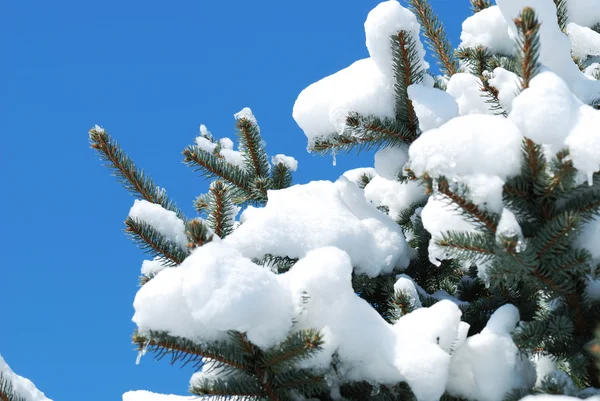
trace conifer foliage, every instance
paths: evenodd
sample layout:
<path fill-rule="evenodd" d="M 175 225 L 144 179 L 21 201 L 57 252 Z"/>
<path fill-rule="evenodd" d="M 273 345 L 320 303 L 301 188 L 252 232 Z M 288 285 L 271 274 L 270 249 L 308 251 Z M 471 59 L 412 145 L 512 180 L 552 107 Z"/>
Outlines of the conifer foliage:
<path fill-rule="evenodd" d="M 573 1 L 525 0 L 470 1 L 474 14 L 464 23 L 460 47 L 453 52 L 440 20 L 427 0 L 409 0 L 405 7 L 395 0 L 388 0 L 371 11 L 365 24 L 369 57 L 304 89 L 294 107 L 294 117 L 306 135 L 311 152 L 322 155 L 376 148 L 375 168 L 351 170 L 337 181 L 291 185 L 296 160 L 279 154 L 269 160 L 258 124 L 248 108 L 235 115 L 239 149 L 227 138 L 216 140 L 203 125 L 194 144 L 183 150 L 184 162 L 212 181 L 208 191 L 193 202 L 199 217 L 189 218 L 124 152 L 102 127 L 90 129 L 90 143 L 136 200 L 125 223 L 127 234 L 154 259 L 143 263 L 141 286 L 135 301 L 137 331 L 132 338 L 141 355 L 147 353 L 198 369 L 188 389 L 194 395 L 251 400 L 461 400 L 502 401 L 553 393 L 580 398 L 600 394 L 597 328 L 600 318 L 600 279 L 596 270 L 600 259 L 600 122 L 599 41 L 591 41 L 600 17 L 591 0 L 578 3 L 579 13 L 568 13 Z M 443 74 L 434 78 L 426 61 L 421 33 Z"/>

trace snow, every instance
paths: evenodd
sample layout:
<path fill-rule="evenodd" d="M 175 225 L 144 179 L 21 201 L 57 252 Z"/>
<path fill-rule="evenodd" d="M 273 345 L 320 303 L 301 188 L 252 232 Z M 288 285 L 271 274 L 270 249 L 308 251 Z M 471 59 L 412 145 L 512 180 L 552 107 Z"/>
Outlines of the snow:
<path fill-rule="evenodd" d="M 591 27 L 600 22 L 600 0 L 567 0 L 567 6 L 569 17 L 568 21 L 573 22 L 586 27 Z"/>
<path fill-rule="evenodd" d="M 533 7 L 540 22 L 540 46 L 539 61 L 563 79 L 567 85 L 579 99 L 586 103 L 590 101 L 600 93 L 600 82 L 589 80 L 572 61 L 571 54 L 571 43 L 568 37 L 560 30 L 556 16 L 556 7 L 554 2 L 543 0 L 497 0 L 497 4 L 514 35 L 518 32 L 513 21 L 520 13 L 525 6 Z M 597 15 L 599 11 L 592 11 L 591 15 Z"/>
<path fill-rule="evenodd" d="M 583 27 L 574 23 L 569 23 L 567 26 L 567 33 L 571 42 L 571 52 L 573 56 L 585 61 L 588 56 L 596 56 L 600 55 L 600 33 L 597 32 L 587 27 Z"/>
<path fill-rule="evenodd" d="M 381 149 L 376 152 L 374 158 L 374 167 L 378 175 L 389 180 L 396 180 L 401 175 L 404 166 L 408 159 L 408 150 L 406 146 L 393 147 L 389 146 Z"/>
<path fill-rule="evenodd" d="M 405 268 L 409 262 L 408 249 L 400 227 L 391 219 L 380 212 L 366 200 L 363 191 L 343 176 L 334 183 L 327 181 L 316 181 L 303 185 L 296 185 L 286 189 L 275 191 L 268 191 L 268 203 L 263 209 L 248 207 L 242 214 L 241 220 L 243 224 L 223 241 L 241 251 L 246 257 L 259 258 L 266 254 L 285 255 L 292 257 L 302 257 L 313 249 L 325 246 L 336 246 L 349 253 L 357 272 L 375 276 L 382 273 L 390 272 L 396 267 Z"/>
<path fill-rule="evenodd" d="M 196 396 L 187 396 L 169 395 L 154 393 L 147 391 L 130 391 L 122 395 L 122 401 L 189 401 L 196 400 L 199 398 Z"/>
<path fill-rule="evenodd" d="M 445 201 L 438 195 L 430 196 L 426 205 L 421 212 L 421 218 L 424 227 L 432 236 L 428 250 L 430 261 L 435 265 L 439 266 L 442 260 L 449 259 L 448 251 L 435 243 L 442 238 L 442 234 L 448 231 L 462 232 L 477 232 L 476 226 L 465 219 L 456 208 Z"/>
<path fill-rule="evenodd" d="M 401 212 L 405 210 L 414 203 L 424 199 L 425 197 L 425 188 L 417 181 L 411 181 L 404 183 L 394 180 L 389 180 L 379 176 L 374 176 L 364 189 L 365 197 L 377 207 L 382 206 L 386 206 L 389 210 L 388 214 L 393 220 L 397 220 Z"/>
<path fill-rule="evenodd" d="M 0 355 L 0 373 L 6 381 L 12 384 L 13 390 L 16 394 L 24 398 L 25 401 L 52 401 L 45 396 L 42 392 L 38 390 L 30 380 L 14 373 L 10 367 Z"/>
<path fill-rule="evenodd" d="M 204 136 L 198 136 L 195 141 L 197 146 L 201 149 L 207 152 L 212 153 L 213 153 L 215 149 L 217 146 L 217 144 L 212 142 L 211 140 Z"/>
<path fill-rule="evenodd" d="M 152 260 L 146 260 L 142 261 L 141 274 L 145 276 L 149 276 L 157 273 L 165 268 L 165 267 L 162 262 L 161 258 L 157 257 Z"/>
<path fill-rule="evenodd" d="M 439 127 L 453 118 L 459 115 L 459 110 L 458 105 L 454 98 L 448 93 L 439 89 L 416 84 L 408 86 L 407 91 L 418 119 L 420 128 L 422 132 Z"/>
<path fill-rule="evenodd" d="M 372 178 L 376 176 L 377 174 L 376 170 L 371 167 L 364 167 L 362 168 L 358 168 L 350 170 L 344 172 L 343 176 L 353 183 L 358 184 L 361 180 L 361 176 L 366 175 Z"/>
<path fill-rule="evenodd" d="M 600 247 L 598 247 L 598 238 L 600 238 L 600 216 L 595 216 L 595 218 L 590 221 L 583 224 L 582 229 L 574 242 L 574 246 L 587 250 L 590 254 L 594 262 L 600 263 Z"/>
<path fill-rule="evenodd" d="M 222 241 L 214 241 L 194 250 L 177 269 L 164 269 L 139 290 L 134 301 L 135 312 L 133 320 L 141 331 L 152 330 L 168 331 L 173 335 L 194 339 L 213 340 L 224 338 L 228 329 L 247 333 L 249 340 L 260 346 L 273 346 L 288 332 L 292 323 L 292 302 L 279 285 L 276 276 L 267 270 L 261 269 L 234 249 Z"/>
<path fill-rule="evenodd" d="M 464 345 L 456 351 L 451 360 L 447 387 L 447 391 L 452 395 L 474 400 L 489 401 L 501 401 L 508 392 L 515 388 L 525 388 L 533 386 L 536 380 L 535 368 L 528 358 L 519 355 L 518 349 L 512 339 L 510 334 L 520 319 L 518 309 L 512 305 L 504 305 L 495 312 L 482 332 L 467 339 Z"/>
<path fill-rule="evenodd" d="M 548 355 L 535 355 L 531 357 L 532 361 L 535 365 L 536 369 L 536 387 L 540 386 L 545 377 L 553 372 L 557 370 L 558 366 L 557 360 Z"/>
<path fill-rule="evenodd" d="M 133 205 L 129 213 L 129 217 L 142 221 L 148 224 L 170 241 L 175 244 L 179 245 L 181 248 L 186 249 L 188 243 L 188 239 L 185 230 L 185 225 L 183 221 L 177 217 L 175 212 L 165 209 L 161 206 L 144 200 L 135 200 Z"/>
<path fill-rule="evenodd" d="M 459 113 L 461 116 L 473 114 L 492 114 L 481 89 L 482 83 L 480 79 L 474 75 L 469 73 L 455 73 L 450 79 L 447 85 L 447 93 L 454 97 L 459 107 Z"/>
<path fill-rule="evenodd" d="M 421 60 L 421 65 L 425 70 L 429 66 L 424 60 L 425 51 L 419 37 L 420 29 L 414 14 L 394 0 L 389 0 L 381 3 L 370 12 L 365 23 L 366 44 L 370 57 L 356 61 L 348 67 L 312 84 L 302 91 L 294 104 L 293 117 L 304 132 L 310 144 L 320 137 L 343 132 L 345 128 L 345 119 L 349 112 L 355 112 L 364 115 L 374 115 L 379 117 L 395 118 L 394 75 L 392 69 L 392 54 L 390 46 L 390 37 L 401 30 L 410 31 L 416 43 L 416 49 Z M 425 76 L 422 84 L 431 86 L 433 81 Z"/>
<path fill-rule="evenodd" d="M 247 107 L 246 107 L 234 114 L 234 118 L 237 120 L 245 119 L 252 123 L 258 127 L 257 121 L 251 109 Z"/>
<path fill-rule="evenodd" d="M 239 151 L 231 150 L 233 149 L 222 148 L 219 153 L 227 162 L 242 169 L 246 169 L 244 162 L 243 154 Z"/>
<path fill-rule="evenodd" d="M 510 33 L 508 24 L 504 18 L 500 9 L 498 6 L 491 6 L 474 14 L 466 19 L 462 24 L 461 41 L 459 47 L 465 48 L 467 47 L 474 48 L 481 46 L 486 48 L 496 53 L 507 55 L 511 55 L 515 53 L 515 46 L 514 41 Z"/>
<path fill-rule="evenodd" d="M 380 71 L 386 76 L 393 77 L 393 57 L 390 42 L 391 37 L 401 31 L 408 31 L 416 44 L 415 50 L 419 59 L 419 64 L 423 70 L 427 70 L 430 65 L 424 60 L 425 52 L 423 45 L 419 39 L 420 31 L 420 26 L 415 15 L 409 10 L 400 5 L 399 1 L 393 0 L 388 0 L 380 3 L 370 11 L 364 24 L 366 36 L 366 45 L 370 55 Z"/>
<path fill-rule="evenodd" d="M 589 276 L 586 284 L 586 288 L 585 292 L 586 296 L 590 301 L 595 302 L 599 302 L 600 300 L 600 279 L 595 279 Z"/>
<path fill-rule="evenodd" d="M 493 72 L 493 76 L 489 79 L 489 83 L 498 90 L 498 98 L 501 105 L 505 111 L 510 112 L 512 109 L 512 102 L 518 94 L 520 87 L 520 79 L 516 74 L 498 66 Z"/>
<path fill-rule="evenodd" d="M 287 156 L 283 154 L 278 154 L 274 156 L 273 156 L 271 161 L 273 165 L 282 164 L 289 168 L 292 171 L 296 171 L 298 167 L 298 161 L 294 158 L 290 156 Z"/>
<path fill-rule="evenodd" d="M 521 399 L 520 401 L 581 401 L 581 398 L 577 397 L 573 397 L 564 395 L 544 394 L 540 394 L 536 395 L 529 395 Z M 600 396 L 596 395 L 585 399 L 585 400 L 590 401 L 600 401 Z"/>
<path fill-rule="evenodd" d="M 600 171 L 600 131 L 596 128 L 600 126 L 600 111 L 593 108 L 587 105 L 580 105 L 578 112 L 577 121 L 570 132 L 565 142 L 569 149 L 571 158 L 576 169 L 587 174 L 589 178 L 595 172 Z"/>
<path fill-rule="evenodd" d="M 510 121 L 500 116 L 476 115 L 456 117 L 439 128 L 425 132 L 412 144 L 409 150 L 409 167 L 419 176 L 427 172 L 433 177 L 444 175 L 449 178 L 477 173 L 497 176 L 503 180 L 520 172 L 522 136 L 519 131 Z"/>
<path fill-rule="evenodd" d="M 407 276 L 400 276 L 397 280 L 394 286 L 395 293 L 402 292 L 411 297 L 411 306 L 420 308 L 422 305 L 414 282 Z"/>
<path fill-rule="evenodd" d="M 504 208 L 497 226 L 496 235 L 497 239 L 500 239 L 500 235 L 501 236 L 509 238 L 516 237 L 520 240 L 522 240 L 523 236 L 521 228 L 517 220 L 515 215 L 508 209 Z"/>
<path fill-rule="evenodd" d="M 293 117 L 304 132 L 310 144 L 319 137 L 343 131 L 345 118 L 348 112 L 355 112 L 365 115 L 374 115 L 391 118 L 395 117 L 394 104 L 394 92 L 392 79 L 383 75 L 371 58 L 366 58 L 358 61 L 346 68 L 311 85 L 302 91 L 295 102 L 293 110 Z"/>

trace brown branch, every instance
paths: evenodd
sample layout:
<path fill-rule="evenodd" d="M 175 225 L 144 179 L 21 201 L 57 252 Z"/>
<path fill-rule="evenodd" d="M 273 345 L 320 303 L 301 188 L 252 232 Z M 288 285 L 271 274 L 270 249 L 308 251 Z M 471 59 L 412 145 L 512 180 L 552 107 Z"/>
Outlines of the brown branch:
<path fill-rule="evenodd" d="M 216 176 L 219 176 L 223 178 L 239 188 L 247 192 L 250 192 L 250 189 L 241 182 L 237 180 L 232 176 L 227 175 L 224 171 L 217 171 L 208 164 L 203 162 L 198 156 L 196 152 L 193 152 L 186 149 L 183 153 L 186 158 L 184 161 L 187 162 L 192 161 L 201 166 Z"/>
<path fill-rule="evenodd" d="M 430 41 L 433 47 L 433 51 L 442 64 L 447 75 L 452 76 L 458 71 L 458 66 L 451 52 L 451 45 L 441 24 L 427 0 L 407 0 L 411 6 L 412 10 L 416 15 L 421 25 L 424 29 L 424 34 Z"/>
<path fill-rule="evenodd" d="M 143 349 L 144 345 L 160 348 L 171 351 L 172 352 L 183 353 L 213 360 L 230 366 L 242 370 L 246 369 L 247 367 L 235 361 L 230 360 L 217 354 L 190 349 L 189 347 L 183 347 L 175 344 L 153 340 L 141 341 L 134 334 L 133 343 L 138 345 L 140 351 Z"/>
<path fill-rule="evenodd" d="M 153 242 L 151 238 L 147 237 L 142 230 L 139 230 L 136 226 L 128 223 L 133 220 L 128 219 L 125 223 L 127 227 L 124 229 L 128 232 L 136 234 L 139 237 L 146 243 L 156 252 L 161 255 L 170 260 L 177 265 L 181 264 L 184 261 L 176 255 L 172 253 L 165 249 L 160 248 Z"/>
<path fill-rule="evenodd" d="M 530 82 L 535 75 L 537 70 L 537 36 L 540 26 L 533 9 L 529 7 L 525 7 L 522 11 L 519 17 L 514 19 L 514 22 L 518 29 L 521 35 L 522 55 L 521 65 L 522 79 L 522 90 L 529 88 Z"/>
<path fill-rule="evenodd" d="M 455 193 L 451 190 L 447 181 L 445 180 L 440 180 L 438 187 L 438 191 L 450 199 L 468 214 L 473 216 L 492 232 L 496 232 L 497 224 L 487 213 L 479 209 L 477 205 L 469 201 L 463 197 Z"/>
<path fill-rule="evenodd" d="M 440 240 L 439 242 L 438 240 L 438 245 L 462 250 L 469 251 L 486 254 L 489 255 L 494 255 L 496 254 L 488 249 L 475 246 L 471 246 L 463 244 L 457 244 L 449 242 L 445 240 Z"/>
<path fill-rule="evenodd" d="M 245 118 L 238 119 L 237 126 L 243 135 L 246 139 L 247 146 L 246 150 L 251 157 L 253 165 L 254 165 L 255 173 L 258 177 L 260 174 L 260 164 L 258 156 L 254 147 L 250 145 L 252 143 L 252 139 L 249 130 L 249 125 L 252 124 L 249 120 Z"/>
<path fill-rule="evenodd" d="M 411 68 L 410 55 L 408 49 L 408 42 L 405 31 L 400 31 L 398 34 L 398 38 L 404 71 L 403 72 L 404 84 L 406 88 L 413 84 L 411 74 Z M 416 134 L 417 130 L 417 119 L 415 111 L 411 100 L 407 97 L 408 119 L 408 123 L 410 130 Z"/>

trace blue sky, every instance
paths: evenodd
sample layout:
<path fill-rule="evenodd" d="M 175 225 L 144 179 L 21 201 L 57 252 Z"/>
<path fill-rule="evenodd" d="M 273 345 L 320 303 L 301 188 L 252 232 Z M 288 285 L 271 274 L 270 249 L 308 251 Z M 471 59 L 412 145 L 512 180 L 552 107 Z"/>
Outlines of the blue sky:
<path fill-rule="evenodd" d="M 112 178 L 88 146 L 87 130 L 96 123 L 106 127 L 132 157 L 192 215 L 192 200 L 207 189 L 207 183 L 182 164 L 181 150 L 196 136 L 202 122 L 218 137 L 234 135 L 232 114 L 249 105 L 259 120 L 270 154 L 283 153 L 296 157 L 301 164 L 294 180 L 300 184 L 315 179 L 334 179 L 349 168 L 373 165 L 371 156 L 341 155 L 335 168 L 331 159 L 312 156 L 305 151 L 306 139 L 290 115 L 297 94 L 309 84 L 365 56 L 363 21 L 378 1 L 306 0 L 301 2 L 247 1 L 181 1 L 175 2 L 106 0 L 97 2 L 66 0 L 53 2 L 24 0 L 3 2 L 0 6 L 0 46 L 2 53 L 0 92 L 0 131 L 4 139 L 0 151 L 0 176 L 4 190 L 0 205 L 3 214 L 0 233 L 3 255 L 0 283 L 0 352 L 16 372 L 30 378 L 50 397 L 58 401 L 82 400 L 119 400 L 123 392 L 134 389 L 185 394 L 192 368 L 171 367 L 167 361 L 156 362 L 148 354 L 137 367 L 130 342 L 132 305 L 143 255 L 123 234 L 123 223 L 133 200 Z M 469 1 L 431 0 L 448 27 L 453 42 L 457 45 L 461 21 L 470 14 Z"/>

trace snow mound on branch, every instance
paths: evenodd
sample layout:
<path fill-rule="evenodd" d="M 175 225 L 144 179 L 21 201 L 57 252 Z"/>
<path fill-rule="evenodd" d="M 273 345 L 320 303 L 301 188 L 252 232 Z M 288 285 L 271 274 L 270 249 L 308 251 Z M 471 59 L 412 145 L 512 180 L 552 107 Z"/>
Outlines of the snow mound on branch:
<path fill-rule="evenodd" d="M 371 58 L 357 61 L 348 67 L 313 84 L 302 91 L 295 102 L 293 110 L 293 117 L 304 132 L 310 144 L 319 137 L 341 132 L 344 128 L 346 115 L 350 112 L 355 112 L 365 115 L 374 115 L 391 118 L 395 117 L 394 104 L 394 91 L 392 78 L 384 76 Z"/>
<path fill-rule="evenodd" d="M 571 42 L 572 49 L 571 51 L 573 56 L 585 61 L 588 56 L 596 56 L 600 55 L 600 34 L 597 32 L 587 27 L 583 27 L 574 23 L 569 23 L 567 26 L 567 33 Z"/>
<path fill-rule="evenodd" d="M 459 47 L 469 47 L 473 48 L 481 46 L 501 54 L 512 55 L 515 51 L 515 45 L 510 33 L 509 27 L 498 6 L 491 6 L 474 14 L 466 19 L 462 24 L 461 41 Z"/>
<path fill-rule="evenodd" d="M 404 268 L 409 264 L 408 248 L 400 227 L 392 220 L 380 212 L 366 200 L 363 191 L 343 176 L 335 182 L 317 181 L 302 185 L 296 185 L 286 189 L 268 192 L 268 204 L 263 208 L 248 207 L 242 215 L 243 224 L 224 240 L 229 244 L 240 251 L 245 257 L 260 258 L 266 254 L 285 255 L 293 258 L 305 256 L 310 250 L 326 246 L 335 246 L 347 252 L 350 256 L 358 274 L 363 273 L 373 276 L 390 272 L 396 267 Z"/>
<path fill-rule="evenodd" d="M 405 183 L 394 180 L 389 180 L 380 176 L 375 176 L 364 189 L 366 199 L 373 203 L 377 207 L 384 206 L 389 209 L 389 215 L 393 220 L 397 220 L 402 212 L 414 203 L 425 199 L 425 188 L 416 181 L 410 181 Z"/>
<path fill-rule="evenodd" d="M 582 230 L 575 241 L 574 245 L 579 248 L 586 249 L 590 254 L 592 258 L 596 263 L 600 263 L 600 247 L 598 247 L 598 238 L 600 238 L 600 216 L 596 216 L 594 219 L 583 224 Z"/>
<path fill-rule="evenodd" d="M 135 200 L 133 205 L 129 213 L 129 217 L 142 221 L 148 224 L 170 241 L 184 249 L 187 247 L 188 241 L 185 231 L 185 223 L 179 218 L 175 212 L 165 209 L 160 205 L 143 200 Z"/>
<path fill-rule="evenodd" d="M 409 166 L 419 177 L 427 172 L 430 176 L 435 177 L 443 175 L 449 178 L 477 173 L 497 176 L 503 180 L 520 172 L 522 135 L 516 127 L 511 122 L 500 116 L 474 115 L 456 117 L 439 128 L 425 132 L 412 144 L 409 150 L 410 161 Z"/>
<path fill-rule="evenodd" d="M 581 401 L 581 398 L 562 395 L 540 394 L 537 395 L 529 395 L 521 399 L 520 401 Z M 594 396 L 584 399 L 587 401 L 600 401 L 600 396 Z"/>
<path fill-rule="evenodd" d="M 350 181 L 358 185 L 361 180 L 361 176 L 365 175 L 372 178 L 376 176 L 377 174 L 376 170 L 371 167 L 365 167 L 361 168 L 358 168 L 347 171 L 342 175 Z"/>
<path fill-rule="evenodd" d="M 481 90 L 482 84 L 481 80 L 473 74 L 467 73 L 455 73 L 450 79 L 447 85 L 447 93 L 451 95 L 457 102 L 459 109 L 459 114 L 463 116 L 473 114 L 492 114 L 489 104 L 487 104 Z"/>
<path fill-rule="evenodd" d="M 271 162 L 273 165 L 282 164 L 289 168 L 292 171 L 296 171 L 298 167 L 298 161 L 294 158 L 290 156 L 287 156 L 283 154 L 278 154 L 274 156 L 273 155 Z"/>
<path fill-rule="evenodd" d="M 389 146 L 376 151 L 374 158 L 374 167 L 378 175 L 389 180 L 396 180 L 400 175 L 404 166 L 408 159 L 408 149 L 406 146 L 394 147 Z"/>
<path fill-rule="evenodd" d="M 568 148 L 575 168 L 589 176 L 600 169 L 600 133 L 596 128 L 600 123 L 600 112 L 583 103 L 573 95 L 564 81 L 556 74 L 550 71 L 546 71 L 539 74 L 531 80 L 530 87 L 522 92 L 513 102 L 512 109 L 508 119 L 518 127 L 524 136 L 537 143 L 549 146 L 550 152 L 554 154 L 564 148 Z"/>
<path fill-rule="evenodd" d="M 512 109 L 512 102 L 518 94 L 518 91 L 520 87 L 520 80 L 518 75 L 503 68 L 499 67 L 494 69 L 492 78 L 489 79 L 489 83 L 498 90 L 498 99 L 502 107 L 509 113 Z"/>
<path fill-rule="evenodd" d="M 130 391 L 122 395 L 122 401 L 189 401 L 196 400 L 199 398 L 196 396 L 187 396 L 169 395 L 154 393 L 147 391 Z"/>
<path fill-rule="evenodd" d="M 573 22 L 581 26 L 590 27 L 600 22 L 600 0 L 567 0 L 567 6 L 569 22 Z"/>
<path fill-rule="evenodd" d="M 483 401 L 501 401 L 508 392 L 516 388 L 530 388 L 535 384 L 536 374 L 534 366 L 525 356 L 521 356 L 511 337 L 511 332 L 519 321 L 519 311 L 512 305 L 504 305 L 493 314 L 482 332 L 467 339 L 464 345 L 456 351 L 451 360 L 447 390 L 452 395 L 469 399 L 475 399 Z"/>
<path fill-rule="evenodd" d="M 371 57 L 357 61 L 348 67 L 321 80 L 312 84 L 302 91 L 294 104 L 293 117 L 304 132 L 310 144 L 320 137 L 343 132 L 345 127 L 345 120 L 348 113 L 355 112 L 364 115 L 373 115 L 383 118 L 395 118 L 394 74 L 392 68 L 392 52 L 390 46 L 390 37 L 402 30 L 409 31 L 416 42 L 416 48 L 422 69 L 426 70 L 429 64 L 424 61 L 425 52 L 419 37 L 420 27 L 414 14 L 395 0 L 388 0 L 377 5 L 369 14 L 365 23 L 366 43 Z M 432 86 L 432 79 L 424 79 L 422 84 Z"/>
<path fill-rule="evenodd" d="M 518 33 L 514 21 L 526 6 L 533 8 L 541 24 L 540 29 L 540 46 L 539 61 L 545 66 L 561 77 L 578 98 L 587 104 L 600 94 L 600 81 L 591 80 L 583 74 L 572 60 L 571 55 L 571 44 L 569 38 L 560 30 L 556 16 L 556 7 L 554 2 L 543 0 L 496 0 L 498 5 L 514 36 Z M 590 14 L 598 16 L 598 10 L 593 10 Z M 582 8 L 587 8 L 589 4 L 585 4 Z M 575 5 L 575 10 L 580 6 Z M 587 26 L 583 23 L 578 25 Z M 568 9 L 570 15 L 572 10 Z M 579 46 L 588 47 L 581 44 Z M 579 14 L 575 11 L 575 15 Z"/>
<path fill-rule="evenodd" d="M 371 10 L 364 25 L 366 36 L 366 45 L 370 55 L 379 69 L 385 76 L 394 77 L 393 66 L 393 56 L 390 41 L 391 36 L 395 35 L 401 31 L 408 31 L 415 42 L 415 50 L 419 59 L 419 64 L 423 70 L 428 69 L 429 65 L 425 60 L 425 50 L 419 38 L 420 30 L 420 26 L 415 15 L 409 10 L 401 6 L 399 2 L 395 0 L 390 0 L 379 3 L 375 8 Z"/>
<path fill-rule="evenodd" d="M 13 387 L 13 391 L 18 395 L 24 398 L 25 401 L 52 401 L 36 388 L 36 387 L 30 380 L 19 375 L 13 372 L 4 359 L 0 355 L 0 373 L 8 383 L 11 383 Z"/>
<path fill-rule="evenodd" d="M 324 350 L 308 362 L 309 366 L 329 367 L 334 350 L 342 362 L 340 370 L 344 380 L 371 381 L 390 384 L 406 380 L 420 401 L 433 401 L 438 399 L 444 391 L 450 359 L 450 355 L 444 350 L 446 339 L 457 339 L 461 313 L 456 305 L 448 301 L 442 301 L 430 308 L 418 309 L 418 313 L 410 314 L 401 318 L 394 326 L 389 325 L 369 304 L 355 294 L 351 284 L 352 265 L 347 255 L 336 248 L 323 248 L 311 252 L 285 274 L 297 306 L 305 294 L 309 296 L 309 302 L 303 305 L 303 313 L 299 315 L 298 328 L 318 328 L 324 335 Z M 438 346 L 438 336 L 443 339 Z"/>
<path fill-rule="evenodd" d="M 420 129 L 424 132 L 439 127 L 453 118 L 459 116 L 459 110 L 458 105 L 454 98 L 448 93 L 439 89 L 420 85 L 410 85 L 407 90 L 410 99 L 418 119 Z"/>
<path fill-rule="evenodd" d="M 289 330 L 292 322 L 292 305 L 284 290 L 279 286 L 276 276 L 267 270 L 261 269 L 234 249 L 220 241 L 213 241 L 193 251 L 178 268 L 163 270 L 139 290 L 134 301 L 135 314 L 133 320 L 141 331 L 150 330 L 167 331 L 173 335 L 193 339 L 214 340 L 224 337 L 229 329 L 246 332 L 250 340 L 260 346 L 272 346 L 282 339 Z"/>

